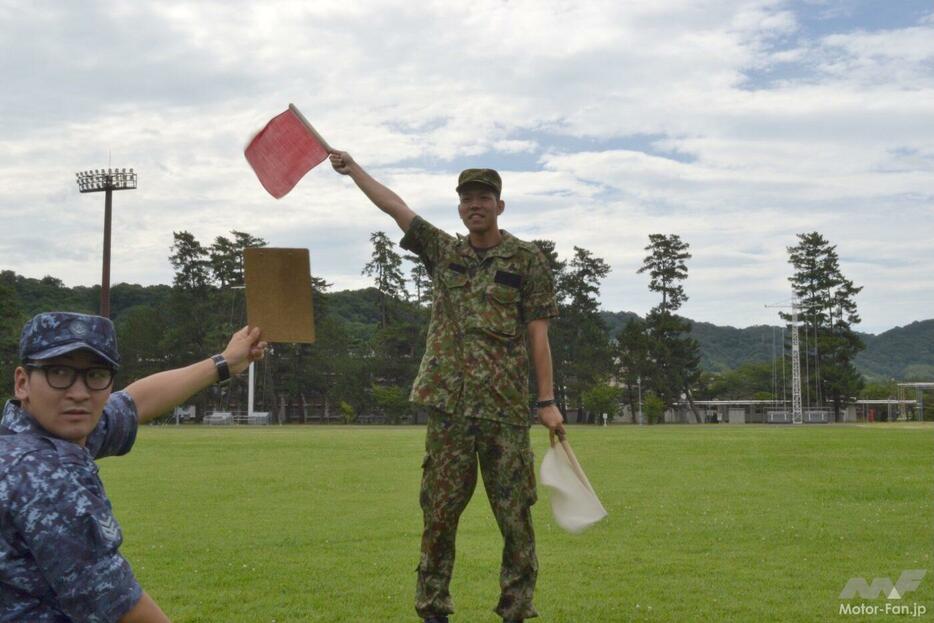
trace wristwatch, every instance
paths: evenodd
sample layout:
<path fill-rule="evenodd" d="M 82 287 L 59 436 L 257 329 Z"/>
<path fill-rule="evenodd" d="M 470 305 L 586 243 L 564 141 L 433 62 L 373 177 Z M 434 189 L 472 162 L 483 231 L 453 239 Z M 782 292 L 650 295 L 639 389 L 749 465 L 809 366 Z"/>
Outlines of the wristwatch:
<path fill-rule="evenodd" d="M 222 384 L 229 382 L 231 377 L 228 364 L 224 357 L 220 354 L 216 354 L 211 357 L 217 371 L 218 377 L 217 383 Z"/>
<path fill-rule="evenodd" d="M 534 406 L 537 408 L 543 408 L 549 406 L 556 405 L 556 400 L 552 398 L 552 399 L 536 401 Z"/>

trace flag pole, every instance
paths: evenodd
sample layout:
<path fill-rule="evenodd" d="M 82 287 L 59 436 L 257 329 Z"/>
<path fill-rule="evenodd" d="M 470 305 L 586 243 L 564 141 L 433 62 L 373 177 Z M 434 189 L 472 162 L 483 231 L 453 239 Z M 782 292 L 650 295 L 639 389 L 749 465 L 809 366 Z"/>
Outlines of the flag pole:
<path fill-rule="evenodd" d="M 585 474 L 567 440 L 564 432 L 559 431 L 557 434 L 558 439 L 569 461 L 572 470 L 584 486 L 589 490 L 596 495 L 591 484 Z M 556 433 L 551 431 L 551 446 L 555 445 L 554 441 Z"/>
<path fill-rule="evenodd" d="M 289 108 L 306 127 L 329 154 L 334 152 L 334 151 L 324 138 L 320 135 L 294 104 L 290 103 Z"/>

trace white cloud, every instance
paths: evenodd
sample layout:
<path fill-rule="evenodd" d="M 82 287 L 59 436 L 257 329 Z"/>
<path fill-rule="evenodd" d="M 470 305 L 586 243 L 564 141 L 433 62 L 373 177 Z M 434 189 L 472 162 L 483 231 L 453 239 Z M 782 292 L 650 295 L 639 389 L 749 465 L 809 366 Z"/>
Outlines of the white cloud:
<path fill-rule="evenodd" d="M 507 211 L 502 224 L 518 235 L 554 239 L 565 254 L 575 245 L 590 249 L 613 264 L 603 295 L 605 307 L 645 312 L 653 303 L 637 270 L 649 232 L 678 232 L 694 249 L 686 315 L 742 326 L 775 319 L 760 304 L 786 298 L 788 268 L 784 250 L 798 232 L 818 230 L 838 245 L 863 293 L 865 327 L 878 330 L 931 315 L 932 286 L 918 267 L 929 266 L 934 202 L 934 71 L 934 38 L 930 18 L 901 29 L 878 30 L 868 21 L 857 29 L 806 39 L 796 4 L 775 0 L 593 2 L 484 0 L 466 5 L 385 1 L 326 3 L 30 3 L 0 0 L 0 64 L 6 81 L 0 96 L 0 213 L 7 227 L 0 245 L 1 265 L 34 277 L 53 273 L 69 283 L 93 283 L 99 276 L 101 198 L 77 195 L 72 172 L 106 165 L 133 166 L 140 172 L 140 189 L 115 196 L 114 279 L 150 283 L 171 281 L 167 257 L 173 231 L 188 229 L 205 242 L 232 229 L 246 230 L 281 246 L 309 245 L 314 270 L 340 287 L 358 287 L 370 231 L 395 228 L 351 184 L 322 165 L 279 203 L 265 195 L 241 156 L 247 137 L 293 100 L 335 147 L 346 148 L 420 212 L 451 231 L 459 228 L 452 189 L 461 162 L 503 162 Z"/>

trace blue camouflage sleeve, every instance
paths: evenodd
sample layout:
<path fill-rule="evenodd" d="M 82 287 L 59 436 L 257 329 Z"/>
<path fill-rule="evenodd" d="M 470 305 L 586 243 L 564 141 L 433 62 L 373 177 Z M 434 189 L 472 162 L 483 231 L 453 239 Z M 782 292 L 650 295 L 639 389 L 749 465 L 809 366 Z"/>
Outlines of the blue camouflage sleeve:
<path fill-rule="evenodd" d="M 133 574 L 129 564 L 118 551 L 122 538 L 122 533 L 101 488 L 99 492 L 82 484 L 71 465 L 43 461 L 42 478 L 29 478 L 30 472 L 37 468 L 24 460 L 22 466 L 26 471 L 12 479 L 13 485 L 8 497 L 9 515 L 17 531 L 22 537 L 40 572 L 52 589 L 58 607 L 73 620 L 94 623 L 114 623 L 125 615 L 142 597 L 143 591 Z"/>
<path fill-rule="evenodd" d="M 111 456 L 120 456 L 129 452 L 135 442 L 138 426 L 138 416 L 135 403 L 129 393 L 122 391 L 112 394 L 106 404 L 101 418 L 97 426 L 91 433 L 86 441 L 86 447 L 95 459 Z"/>

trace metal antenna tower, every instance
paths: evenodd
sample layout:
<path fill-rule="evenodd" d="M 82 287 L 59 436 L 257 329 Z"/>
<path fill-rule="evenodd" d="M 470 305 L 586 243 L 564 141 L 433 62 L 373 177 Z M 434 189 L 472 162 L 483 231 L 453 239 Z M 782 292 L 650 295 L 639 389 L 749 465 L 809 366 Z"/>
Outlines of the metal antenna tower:
<path fill-rule="evenodd" d="M 791 306 L 792 310 L 792 417 L 792 422 L 796 424 L 803 424 L 803 416 L 801 386 L 800 353 L 798 322 L 799 305 L 796 297 L 793 297 Z"/>
<path fill-rule="evenodd" d="M 786 308 L 791 307 L 792 313 L 791 327 L 792 335 L 792 422 L 795 424 L 803 424 L 803 418 L 800 359 L 799 318 L 799 312 L 800 306 L 797 298 L 793 293 L 790 307 L 788 304 L 780 304 L 766 305 L 765 308 Z"/>

